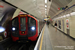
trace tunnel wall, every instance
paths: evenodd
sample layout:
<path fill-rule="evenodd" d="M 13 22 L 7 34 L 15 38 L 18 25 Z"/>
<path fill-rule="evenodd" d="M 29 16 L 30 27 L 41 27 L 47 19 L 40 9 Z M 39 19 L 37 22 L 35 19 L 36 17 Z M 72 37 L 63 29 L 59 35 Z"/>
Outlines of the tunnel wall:
<path fill-rule="evenodd" d="M 16 9 L 13 7 L 9 5 L 8 4 L 1 1 L 0 2 L 0 26 L 4 27 L 6 31 L 7 26 L 9 23 L 9 22 L 11 19 Z M 10 34 L 11 33 L 7 33 L 4 31 L 5 32 L 0 32 L 0 41 L 2 41 L 9 38 Z"/>
<path fill-rule="evenodd" d="M 66 34 L 73 38 L 75 38 L 75 5 L 71 7 L 63 12 L 59 14 L 57 18 L 53 19 L 53 21 L 52 25 L 54 26 L 54 25 L 57 20 L 57 26 L 58 24 L 57 28 Z M 60 26 L 62 28 L 59 28 L 59 23 L 61 23 Z M 68 28 L 67 25 L 67 23 L 68 24 Z M 67 22 L 68 19 L 68 23 Z M 67 15 L 68 14 L 70 15 Z"/>

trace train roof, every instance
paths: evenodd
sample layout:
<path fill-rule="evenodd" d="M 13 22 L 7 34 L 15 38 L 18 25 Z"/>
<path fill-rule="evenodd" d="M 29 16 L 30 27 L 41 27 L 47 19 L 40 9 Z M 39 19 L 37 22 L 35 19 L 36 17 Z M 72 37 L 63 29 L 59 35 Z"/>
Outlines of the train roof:
<path fill-rule="evenodd" d="M 30 15 L 26 14 L 21 14 L 13 18 L 11 19 L 13 19 L 17 17 L 22 17 L 27 16 L 32 18 L 36 20 L 39 20 L 34 17 Z"/>

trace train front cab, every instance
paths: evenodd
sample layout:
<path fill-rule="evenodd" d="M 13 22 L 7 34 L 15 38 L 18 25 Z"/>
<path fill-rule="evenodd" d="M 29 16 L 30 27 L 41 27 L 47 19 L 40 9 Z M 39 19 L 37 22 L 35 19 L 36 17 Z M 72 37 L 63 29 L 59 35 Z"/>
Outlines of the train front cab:
<path fill-rule="evenodd" d="M 36 41 L 36 40 L 38 36 L 38 21 L 33 17 L 29 15 L 27 15 L 21 14 L 23 15 L 19 15 L 13 19 L 12 20 L 12 34 L 11 34 L 13 42 L 14 41 L 23 40 L 27 40 Z"/>

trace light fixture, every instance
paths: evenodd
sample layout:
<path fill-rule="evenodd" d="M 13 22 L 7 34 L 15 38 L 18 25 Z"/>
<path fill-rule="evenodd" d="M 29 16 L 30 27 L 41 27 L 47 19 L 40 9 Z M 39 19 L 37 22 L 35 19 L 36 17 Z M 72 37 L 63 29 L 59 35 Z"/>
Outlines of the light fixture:
<path fill-rule="evenodd" d="M 32 29 L 30 30 L 33 30 L 34 32 L 35 28 L 34 26 L 30 28 Z"/>
<path fill-rule="evenodd" d="M 5 31 L 5 28 L 1 26 L 0 27 L 0 33 Z"/>
<path fill-rule="evenodd" d="M 64 14 L 62 17 L 66 17 Z"/>
<path fill-rule="evenodd" d="M 69 14 L 73 15 L 71 16 L 75 15 L 75 12 L 73 12 Z"/>
<path fill-rule="evenodd" d="M 47 5 L 44 6 L 47 7 Z"/>
<path fill-rule="evenodd" d="M 45 0 L 45 3 L 47 3 L 47 0 Z"/>
<path fill-rule="evenodd" d="M 14 31 L 17 29 L 14 27 L 11 29 Z"/>
<path fill-rule="evenodd" d="M 71 14 L 66 14 L 67 17 L 71 16 L 69 15 Z"/>

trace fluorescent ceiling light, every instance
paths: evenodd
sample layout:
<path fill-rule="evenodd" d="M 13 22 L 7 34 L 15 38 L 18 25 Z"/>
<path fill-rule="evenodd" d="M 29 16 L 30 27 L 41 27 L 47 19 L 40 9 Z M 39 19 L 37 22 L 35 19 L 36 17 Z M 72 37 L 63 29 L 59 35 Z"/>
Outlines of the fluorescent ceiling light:
<path fill-rule="evenodd" d="M 47 5 L 44 6 L 47 7 Z"/>
<path fill-rule="evenodd" d="M 75 15 L 75 12 L 73 12 L 69 14 L 73 15 L 71 16 Z"/>
<path fill-rule="evenodd" d="M 45 3 L 47 3 L 47 0 L 45 0 Z"/>
<path fill-rule="evenodd" d="M 62 17 L 66 17 L 64 14 Z"/>
<path fill-rule="evenodd" d="M 0 27 L 0 33 L 5 31 L 5 28 L 1 26 Z"/>
<path fill-rule="evenodd" d="M 68 17 L 71 15 L 69 14 L 65 15 Z"/>

